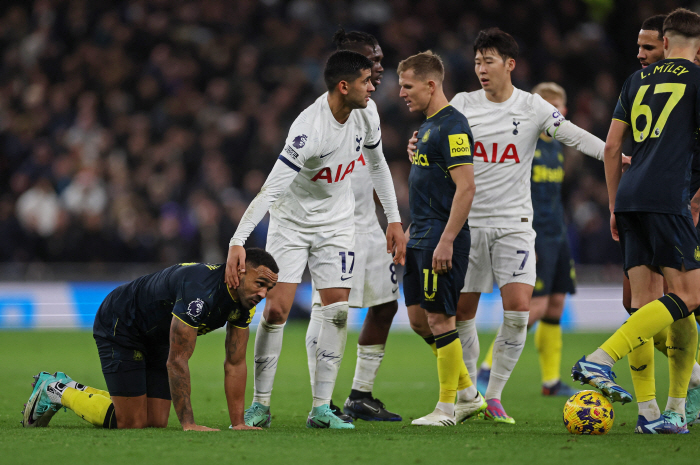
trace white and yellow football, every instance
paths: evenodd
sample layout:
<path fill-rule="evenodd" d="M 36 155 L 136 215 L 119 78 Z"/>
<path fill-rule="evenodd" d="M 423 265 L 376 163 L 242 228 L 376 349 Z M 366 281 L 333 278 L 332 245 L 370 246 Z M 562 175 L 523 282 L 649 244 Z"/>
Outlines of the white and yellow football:
<path fill-rule="evenodd" d="M 613 426 L 614 420 L 614 413 L 612 405 L 608 399 L 602 394 L 597 391 L 590 390 L 586 390 L 577 393 L 569 398 L 564 406 L 563 415 L 564 424 L 570 433 L 580 435 L 598 435 L 607 434 Z"/>

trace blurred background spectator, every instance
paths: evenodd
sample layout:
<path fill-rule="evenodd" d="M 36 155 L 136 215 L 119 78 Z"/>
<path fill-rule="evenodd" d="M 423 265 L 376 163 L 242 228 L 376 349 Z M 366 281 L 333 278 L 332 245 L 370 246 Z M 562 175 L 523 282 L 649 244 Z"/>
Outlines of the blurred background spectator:
<path fill-rule="evenodd" d="M 145 0 L 119 1 L 54 0 L 4 1 L 0 6 L 0 255 L 4 262 L 224 262 L 229 240 L 248 203 L 257 193 L 280 150 L 293 118 L 325 91 L 322 81 L 323 64 L 332 49 L 330 39 L 338 25 L 375 34 L 385 53 L 383 82 L 374 97 L 382 117 L 384 149 L 393 174 L 404 222 L 408 225 L 406 141 L 422 120 L 420 115 L 410 115 L 399 98 L 395 67 L 402 58 L 429 48 L 442 55 L 447 65 L 447 95 L 480 88 L 473 70 L 473 40 L 480 29 L 496 25 L 515 36 L 522 48 L 513 77 L 516 87 L 528 90 L 540 81 L 556 81 L 569 93 L 569 117 L 575 123 L 604 139 L 621 84 L 639 65 L 636 59 L 637 32 L 644 18 L 692 3 L 670 0 L 517 0 L 434 1 L 422 0 L 201 0 L 195 1 Z M 577 263 L 618 263 L 621 255 L 609 235 L 607 200 L 602 163 L 568 151 L 564 191 L 571 241 Z M 266 227 L 263 223 L 250 238 L 250 245 L 264 246 Z"/>

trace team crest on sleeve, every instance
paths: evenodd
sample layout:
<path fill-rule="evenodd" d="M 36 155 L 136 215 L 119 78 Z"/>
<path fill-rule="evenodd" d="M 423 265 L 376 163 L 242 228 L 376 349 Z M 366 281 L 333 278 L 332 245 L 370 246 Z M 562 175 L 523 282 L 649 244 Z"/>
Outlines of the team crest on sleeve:
<path fill-rule="evenodd" d="M 467 134 L 453 134 L 448 136 L 450 155 L 451 157 L 464 156 L 471 155 L 471 150 Z"/>
<path fill-rule="evenodd" d="M 204 306 L 204 302 L 198 298 L 188 304 L 187 310 L 186 314 L 192 318 L 195 319 L 199 317 L 202 314 Z"/>
<path fill-rule="evenodd" d="M 304 134 L 300 134 L 302 135 L 296 136 L 293 140 L 293 146 L 298 149 L 300 149 L 304 147 L 306 142 L 308 138 L 308 136 Z"/>

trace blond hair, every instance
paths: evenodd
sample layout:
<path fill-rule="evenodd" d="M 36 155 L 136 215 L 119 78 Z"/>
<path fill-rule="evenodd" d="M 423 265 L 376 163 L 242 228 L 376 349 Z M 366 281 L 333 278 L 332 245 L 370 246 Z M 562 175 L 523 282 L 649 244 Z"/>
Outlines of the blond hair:
<path fill-rule="evenodd" d="M 424 81 L 432 79 L 442 83 L 445 74 L 443 62 L 441 58 L 430 50 L 428 50 L 406 58 L 400 62 L 397 69 L 399 75 L 404 72 L 412 69 L 416 78 Z"/>
<path fill-rule="evenodd" d="M 544 82 L 537 85 L 532 89 L 532 93 L 540 95 L 543 99 L 555 98 L 559 97 L 563 100 L 563 104 L 566 105 L 567 98 L 566 91 L 559 85 L 553 82 Z"/>

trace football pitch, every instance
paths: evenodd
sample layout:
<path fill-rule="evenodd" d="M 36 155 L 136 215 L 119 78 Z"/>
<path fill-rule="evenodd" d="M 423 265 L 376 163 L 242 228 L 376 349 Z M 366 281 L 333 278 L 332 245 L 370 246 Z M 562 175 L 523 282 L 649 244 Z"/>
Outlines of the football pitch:
<path fill-rule="evenodd" d="M 0 464 L 71 463 L 120 464 L 229 463 L 322 463 L 330 465 L 350 463 L 487 463 L 648 463 L 697 464 L 700 459 L 700 427 L 695 426 L 687 436 L 657 436 L 633 434 L 637 411 L 635 404 L 615 405 L 615 425 L 606 436 L 571 436 L 562 424 L 563 398 L 543 398 L 540 393 L 539 367 L 531 335 L 504 393 L 502 402 L 508 413 L 516 419 L 517 425 L 503 425 L 474 419 L 452 428 L 410 426 L 410 421 L 433 410 L 438 394 L 436 361 L 425 342 L 411 332 L 391 332 L 374 392 L 391 410 L 400 413 L 405 421 L 393 423 L 355 421 L 356 430 L 344 431 L 306 429 L 305 422 L 311 401 L 304 342 L 305 324 L 290 322 L 285 331 L 284 344 L 272 399 L 272 427 L 263 431 L 230 432 L 223 387 L 224 331 L 220 330 L 199 339 L 190 366 L 192 377 L 192 402 L 196 423 L 222 429 L 213 433 L 183 432 L 172 410 L 168 429 L 110 431 L 92 427 L 70 411 L 57 413 L 49 428 L 20 428 L 21 410 L 31 391 L 32 376 L 40 371 L 64 371 L 81 383 L 105 389 L 94 342 L 90 332 L 4 332 L 0 334 L 3 383 L 0 398 Z M 582 354 L 589 352 L 604 340 L 604 334 L 564 334 L 563 372 L 568 380 L 568 369 Z M 341 405 L 349 392 L 354 371 L 357 333 L 350 334 L 333 401 Z M 656 360 L 658 403 L 665 406 L 668 383 L 668 363 L 658 354 Z M 625 359 L 616 366 L 619 384 L 631 389 L 628 364 Z M 248 405 L 252 397 L 252 354 L 254 337 L 252 333 L 248 348 Z M 492 334 L 481 335 L 481 348 L 487 348 Z"/>

